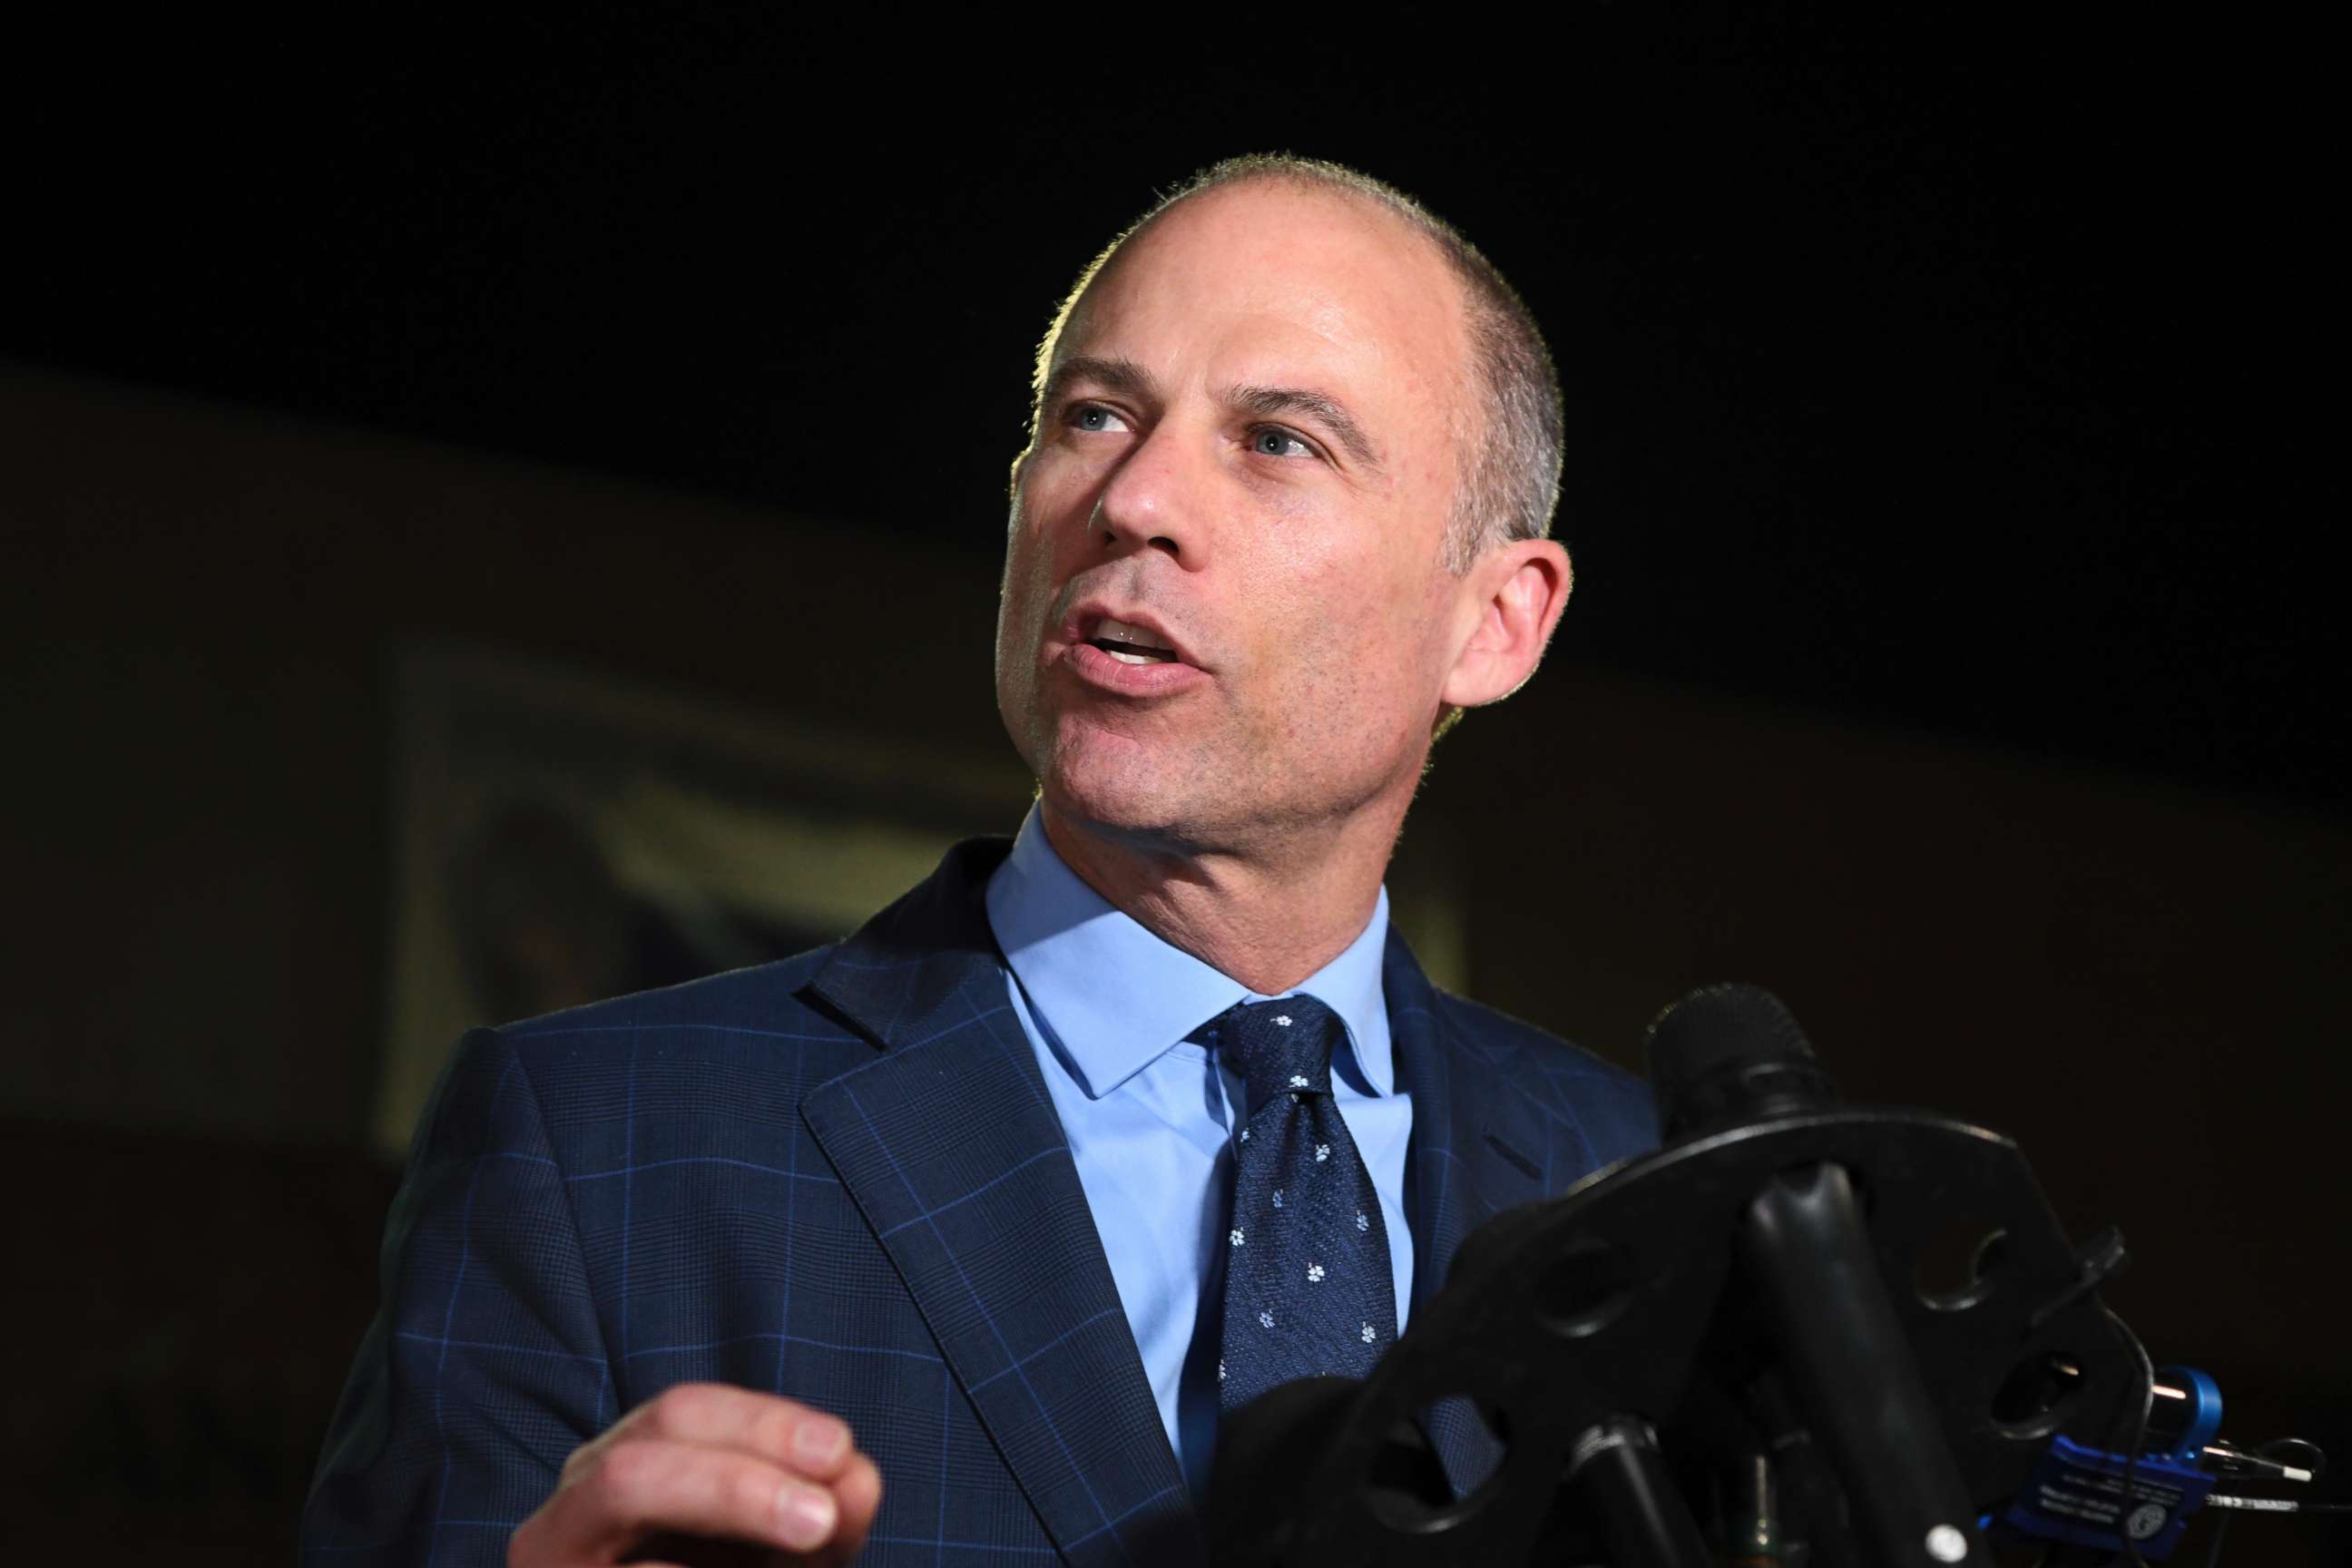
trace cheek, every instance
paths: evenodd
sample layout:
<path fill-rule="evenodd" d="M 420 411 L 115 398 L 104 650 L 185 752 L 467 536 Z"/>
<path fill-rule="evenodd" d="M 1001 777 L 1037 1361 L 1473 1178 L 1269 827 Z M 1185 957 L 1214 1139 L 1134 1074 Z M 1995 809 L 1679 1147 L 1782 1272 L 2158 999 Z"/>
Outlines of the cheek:
<path fill-rule="evenodd" d="M 1016 490 L 1009 519 L 1007 543 L 1007 586 L 1018 590 L 1058 581 L 1074 563 L 1056 563 L 1057 554 L 1083 550 L 1086 535 L 1085 520 L 1092 506 L 1092 485 L 1066 461 L 1047 453 L 1029 464 Z"/>
<path fill-rule="evenodd" d="M 1349 563 L 1326 563 L 1312 571 L 1286 574 L 1291 591 L 1272 605 L 1256 640 L 1259 658 L 1281 675 L 1272 685 L 1275 719 L 1286 731 L 1322 734 L 1324 746 L 1350 750 L 1378 743 L 1389 727 L 1385 710 L 1401 703 L 1423 660 L 1418 630 L 1394 613 L 1380 584 L 1370 584 Z"/>
<path fill-rule="evenodd" d="M 1037 663 L 1041 647 L 1053 624 L 1061 589 L 1078 566 L 1087 542 L 1082 521 L 1069 510 L 1084 497 L 1072 495 L 1066 473 L 1056 477 L 1053 465 L 1038 460 L 1024 468 L 1008 511 L 1005 563 L 1001 584 L 995 649 L 995 673 L 1000 708 L 1008 718 L 1031 707 L 1039 681 Z"/>
<path fill-rule="evenodd" d="M 1271 721 L 1289 744 L 1311 744 L 1331 759 L 1388 756 L 1401 744 L 1414 744 L 1434 715 L 1445 641 L 1442 605 L 1433 602 L 1424 574 L 1391 572 L 1367 582 L 1363 560 L 1351 556 L 1318 561 L 1290 579 L 1297 593 L 1286 595 L 1277 621 L 1286 629 L 1260 651 L 1286 672 Z"/>
<path fill-rule="evenodd" d="M 997 681 L 1002 694 L 1014 682 L 1025 680 L 1035 643 L 1035 630 L 1050 580 L 1046 552 L 1031 520 L 1034 516 L 1023 493 L 1017 492 L 1008 514 L 1005 563 L 1001 582 L 995 651 Z"/>
<path fill-rule="evenodd" d="M 1050 445 L 1034 454 L 1025 464 L 1015 490 L 1016 509 L 1034 521 L 1042 521 L 1050 527 L 1055 520 L 1068 521 L 1073 513 L 1091 509 L 1093 496 L 1107 477 L 1097 464 L 1059 445 Z"/>
<path fill-rule="evenodd" d="M 1008 518 L 1004 584 L 1008 601 L 1025 602 L 1053 577 L 1053 542 L 1063 533 L 1054 521 L 1061 516 L 1051 490 L 1024 475 L 1024 483 L 1016 489 Z"/>

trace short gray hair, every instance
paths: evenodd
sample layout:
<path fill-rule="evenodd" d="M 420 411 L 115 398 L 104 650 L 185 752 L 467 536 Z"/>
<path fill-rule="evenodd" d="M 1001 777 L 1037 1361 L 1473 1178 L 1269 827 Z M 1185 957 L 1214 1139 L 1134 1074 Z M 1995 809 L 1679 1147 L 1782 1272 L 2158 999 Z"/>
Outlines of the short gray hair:
<path fill-rule="evenodd" d="M 1263 153 L 1223 159 L 1165 195 L 1091 260 L 1060 305 L 1038 350 L 1033 374 L 1032 441 L 1058 342 L 1080 298 L 1125 241 L 1179 203 L 1223 185 L 1276 181 L 1362 198 L 1396 216 L 1430 241 L 1462 285 L 1477 406 L 1457 412 L 1454 434 L 1459 468 L 1444 544 L 1445 565 L 1458 576 L 1487 550 L 1513 541 L 1548 537 L 1559 502 L 1564 439 L 1563 395 L 1551 354 L 1526 303 L 1491 262 L 1457 230 L 1411 196 L 1382 181 L 1336 163 L 1286 153 Z"/>

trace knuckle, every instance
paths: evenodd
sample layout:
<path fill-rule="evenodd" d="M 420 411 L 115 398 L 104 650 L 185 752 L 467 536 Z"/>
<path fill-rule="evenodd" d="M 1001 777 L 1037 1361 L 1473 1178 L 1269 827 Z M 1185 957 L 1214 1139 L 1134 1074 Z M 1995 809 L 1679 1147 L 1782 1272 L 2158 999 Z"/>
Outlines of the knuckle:
<path fill-rule="evenodd" d="M 593 1462 L 593 1472 L 587 1481 L 609 1500 L 625 1508 L 642 1500 L 656 1486 L 666 1465 L 666 1457 L 653 1445 L 642 1442 L 625 1442 L 614 1445 Z"/>
<path fill-rule="evenodd" d="M 709 1384 L 676 1384 L 655 1397 L 646 1406 L 646 1424 L 655 1432 L 666 1436 L 685 1437 L 708 1430 L 711 1424 L 721 1394 Z"/>
<path fill-rule="evenodd" d="M 608 1446 L 602 1438 L 578 1446 L 566 1457 L 558 1473 L 558 1489 L 567 1486 L 576 1480 L 581 1472 L 593 1463 L 598 1455 Z"/>
<path fill-rule="evenodd" d="M 793 1436 L 803 1416 L 799 1408 L 785 1402 L 779 1401 L 761 1408 L 753 1418 L 748 1433 L 751 1447 L 756 1451 L 766 1455 L 780 1456 L 790 1454 Z"/>
<path fill-rule="evenodd" d="M 781 1501 L 796 1483 L 782 1481 L 761 1467 L 743 1463 L 735 1467 L 723 1482 L 723 1490 L 741 1517 L 748 1521 L 766 1521 L 775 1513 Z"/>

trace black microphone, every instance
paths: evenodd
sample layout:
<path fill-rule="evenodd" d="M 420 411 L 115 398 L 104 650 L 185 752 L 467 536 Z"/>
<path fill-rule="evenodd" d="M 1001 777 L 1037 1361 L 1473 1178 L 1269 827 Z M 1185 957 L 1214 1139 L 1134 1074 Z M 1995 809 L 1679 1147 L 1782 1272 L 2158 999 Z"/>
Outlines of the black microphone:
<path fill-rule="evenodd" d="M 1696 991 L 1664 1011 L 1650 1026 L 1644 1047 L 1664 1138 L 1669 1141 L 1766 1117 L 1827 1108 L 1837 1100 L 1835 1089 L 1789 1009 L 1771 993 L 1749 984 L 1718 984 Z"/>

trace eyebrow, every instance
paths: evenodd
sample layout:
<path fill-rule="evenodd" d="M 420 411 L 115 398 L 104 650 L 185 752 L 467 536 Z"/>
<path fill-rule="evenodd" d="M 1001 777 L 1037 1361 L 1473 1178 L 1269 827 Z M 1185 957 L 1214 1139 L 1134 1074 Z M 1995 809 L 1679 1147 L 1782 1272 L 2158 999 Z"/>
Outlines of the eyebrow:
<path fill-rule="evenodd" d="M 1081 382 L 1094 383 L 1108 391 L 1139 398 L 1150 396 L 1153 390 L 1150 376 L 1138 363 L 1123 357 L 1114 358 L 1080 355 L 1066 359 L 1054 368 L 1044 385 L 1038 401 L 1042 409 L 1059 402 L 1072 384 Z"/>
<path fill-rule="evenodd" d="M 1378 453 L 1360 424 L 1340 401 L 1326 393 L 1310 388 L 1241 385 L 1227 390 L 1223 400 L 1232 408 L 1260 416 L 1304 415 L 1322 424 L 1360 465 L 1376 475 L 1382 470 Z M 1055 405 L 1077 383 L 1090 383 L 1107 391 L 1141 399 L 1156 395 L 1152 377 L 1137 363 L 1127 358 L 1081 355 L 1069 358 L 1053 368 L 1040 396 L 1040 408 Z"/>

